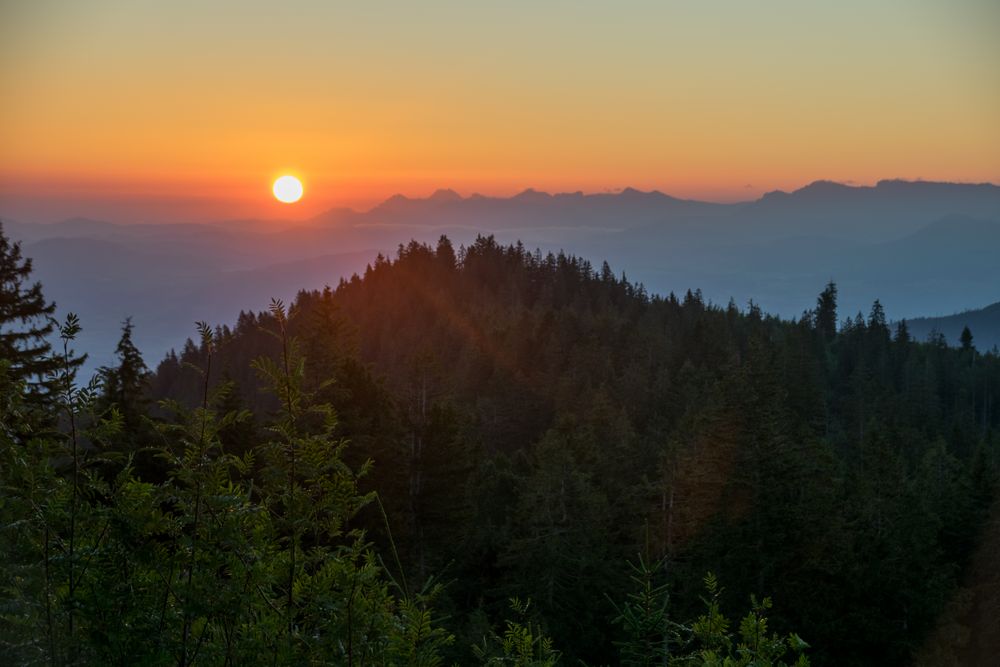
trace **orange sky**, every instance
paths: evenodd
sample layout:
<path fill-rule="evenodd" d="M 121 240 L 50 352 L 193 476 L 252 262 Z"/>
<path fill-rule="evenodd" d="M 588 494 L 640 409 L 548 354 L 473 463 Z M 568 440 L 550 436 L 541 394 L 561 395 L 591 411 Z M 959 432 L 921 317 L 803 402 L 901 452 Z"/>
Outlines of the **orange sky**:
<path fill-rule="evenodd" d="M 745 2 L 503 3 L 364 3 L 364 7 L 339 7 L 327 2 L 169 2 L 95 0 L 83 4 L 40 0 L 0 4 L 0 215 L 32 220 L 81 215 L 131 220 L 306 216 L 334 206 L 366 207 L 396 192 L 422 196 L 439 187 L 504 195 L 526 188 L 597 191 L 628 186 L 716 200 L 742 199 L 823 179 L 868 183 L 885 178 L 1000 182 L 1000 3 L 990 0 L 806 3 L 786 1 Z M 281 206 L 270 197 L 270 182 L 283 171 L 298 174 L 307 191 L 300 204 Z"/>

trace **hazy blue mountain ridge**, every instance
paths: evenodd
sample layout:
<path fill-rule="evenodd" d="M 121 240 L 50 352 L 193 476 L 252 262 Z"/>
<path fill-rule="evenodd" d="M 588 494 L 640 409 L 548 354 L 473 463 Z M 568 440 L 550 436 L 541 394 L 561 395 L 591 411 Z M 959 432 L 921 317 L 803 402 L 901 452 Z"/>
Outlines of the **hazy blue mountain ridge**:
<path fill-rule="evenodd" d="M 732 297 L 742 306 L 752 299 L 768 311 L 792 318 L 814 305 L 816 295 L 829 279 L 840 286 L 841 316 L 867 311 L 875 297 L 882 301 L 890 318 L 898 319 L 975 309 L 1000 298 L 1000 186 L 888 181 L 867 188 L 821 181 L 789 193 L 772 192 L 751 203 L 724 204 L 678 199 L 657 191 L 643 192 L 630 188 L 614 193 L 546 193 L 528 189 L 512 197 L 464 196 L 444 188 L 425 198 L 392 197 L 365 213 L 341 208 L 304 220 L 232 220 L 209 224 L 121 224 L 78 218 L 44 225 L 4 220 L 6 234 L 24 241 L 25 254 L 35 259 L 36 275 L 63 312 L 71 308 L 80 314 L 87 334 L 82 343 L 97 364 L 109 361 L 121 319 L 134 316 L 138 344 L 153 361 L 190 334 L 194 320 L 229 323 L 241 309 L 263 309 L 271 296 L 289 299 L 299 288 L 319 288 L 361 270 L 379 251 L 388 254 L 411 239 L 433 243 L 444 233 L 458 246 L 470 243 L 479 234 L 495 234 L 499 241 L 580 255 L 599 267 L 602 259 L 655 294 L 701 289 L 706 298 L 723 304 Z M 981 340 L 991 340 L 984 324 Z"/>

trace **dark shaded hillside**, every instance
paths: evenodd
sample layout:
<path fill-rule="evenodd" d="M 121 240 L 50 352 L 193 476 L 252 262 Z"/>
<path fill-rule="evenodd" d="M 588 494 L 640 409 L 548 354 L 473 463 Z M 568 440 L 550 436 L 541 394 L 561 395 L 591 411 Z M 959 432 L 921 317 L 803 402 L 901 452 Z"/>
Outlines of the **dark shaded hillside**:
<path fill-rule="evenodd" d="M 367 483 L 381 494 L 408 581 L 448 580 L 444 601 L 460 662 L 487 622 L 503 619 L 509 597 L 531 598 L 539 620 L 568 658 L 614 664 L 621 629 L 611 622 L 629 584 L 622 564 L 638 554 L 665 561 L 674 617 L 686 618 L 699 607 L 700 577 L 713 570 L 725 585 L 724 607 L 741 609 L 750 594 L 773 596 L 775 629 L 797 631 L 813 646 L 814 664 L 903 664 L 935 623 L 972 551 L 992 494 L 999 422 L 1000 358 L 918 341 L 904 327 L 892 332 L 877 301 L 867 318 L 847 318 L 839 328 L 835 289 L 828 288 L 812 311 L 796 322 L 764 315 L 757 307 L 714 306 L 697 293 L 662 297 L 577 257 L 532 252 L 483 238 L 458 251 L 443 237 L 436 248 L 413 242 L 332 290 L 299 293 L 288 326 L 300 343 L 312 392 L 337 408 L 353 466 L 371 456 L 376 466 Z M 280 352 L 272 315 L 243 313 L 234 327 L 219 327 L 213 379 L 232 378 L 261 423 L 278 405 L 259 393 L 251 359 Z M 201 378 L 185 365 L 203 363 L 204 348 L 192 343 L 160 363 L 152 383 L 155 396 L 196 402 Z M 379 512 L 360 517 L 377 541 L 387 540 Z M 254 444 L 253 431 L 228 438 L 237 450 Z"/>
<path fill-rule="evenodd" d="M 962 667 L 966 665 L 988 665 L 994 663 L 1000 644 L 1000 625 L 995 621 L 1000 615 L 1000 571 L 997 567 L 997 555 L 1000 551 L 1000 501 L 996 499 L 983 532 L 982 538 L 962 579 L 962 585 L 956 590 L 928 640 L 916 654 L 915 667 Z"/>
<path fill-rule="evenodd" d="M 925 339 L 933 333 L 942 334 L 949 345 L 958 346 L 963 327 L 968 327 L 973 335 L 973 345 L 979 350 L 988 351 L 1000 346 L 1000 301 L 981 309 L 968 311 L 949 316 L 918 318 L 907 322 L 911 330 L 919 339 Z"/>

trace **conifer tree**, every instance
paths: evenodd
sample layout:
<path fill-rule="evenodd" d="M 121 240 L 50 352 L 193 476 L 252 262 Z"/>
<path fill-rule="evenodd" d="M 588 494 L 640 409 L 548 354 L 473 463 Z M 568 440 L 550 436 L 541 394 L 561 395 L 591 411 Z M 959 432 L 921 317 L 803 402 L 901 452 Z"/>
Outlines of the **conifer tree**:
<path fill-rule="evenodd" d="M 905 318 L 897 323 L 895 338 L 895 342 L 905 346 L 912 341 Z"/>
<path fill-rule="evenodd" d="M 868 326 L 870 330 L 888 331 L 884 309 L 879 300 L 877 298 L 873 303 L 868 322 Z"/>
<path fill-rule="evenodd" d="M 54 389 L 52 375 L 61 369 L 60 360 L 52 355 L 51 345 L 46 339 L 54 330 L 53 316 L 56 304 L 47 301 L 44 297 L 40 283 L 29 284 L 32 268 L 31 259 L 22 257 L 21 243 L 9 241 L 0 223 L 0 358 L 8 360 L 10 377 L 25 380 L 28 395 L 33 402 L 49 402 Z M 84 362 L 82 357 L 71 361 L 75 369 Z"/>
<path fill-rule="evenodd" d="M 107 406 L 115 405 L 121 413 L 126 430 L 133 431 L 138 428 L 141 418 L 145 414 L 148 401 L 146 394 L 149 381 L 149 371 L 132 339 L 132 333 L 134 329 L 131 318 L 127 318 L 122 325 L 122 335 L 116 347 L 117 367 L 102 367 L 99 372 L 103 382 L 102 402 Z"/>
<path fill-rule="evenodd" d="M 684 628 L 670 619 L 668 614 L 669 598 L 667 585 L 659 581 L 664 561 L 659 561 L 649 565 L 640 554 L 637 564 L 629 562 L 632 571 L 631 580 L 635 588 L 623 603 L 614 605 L 617 615 L 612 621 L 623 628 L 625 640 L 619 642 L 621 664 L 625 666 L 646 667 L 667 664 L 672 646 L 681 643 L 680 631 Z"/>
<path fill-rule="evenodd" d="M 828 341 L 833 339 L 836 334 L 837 322 L 837 288 L 834 282 L 830 281 L 817 300 L 817 306 L 815 314 L 816 327 L 824 339 Z"/>
<path fill-rule="evenodd" d="M 964 326 L 960 336 L 960 342 L 962 350 L 966 350 L 967 351 L 973 349 L 973 336 L 968 326 Z"/>
<path fill-rule="evenodd" d="M 438 242 L 436 250 L 436 257 L 447 269 L 452 270 L 456 267 L 457 262 L 455 252 L 452 244 L 446 235 L 442 235 Z"/>

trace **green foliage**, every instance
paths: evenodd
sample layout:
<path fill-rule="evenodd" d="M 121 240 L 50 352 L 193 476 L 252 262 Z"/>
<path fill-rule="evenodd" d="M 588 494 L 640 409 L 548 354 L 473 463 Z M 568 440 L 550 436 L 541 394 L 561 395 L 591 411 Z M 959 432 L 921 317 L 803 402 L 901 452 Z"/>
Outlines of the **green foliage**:
<path fill-rule="evenodd" d="M 651 296 L 613 271 L 564 254 L 542 255 L 483 236 L 466 248 L 404 244 L 394 259 L 381 256 L 362 274 L 329 289 L 299 294 L 287 324 L 307 355 L 303 387 L 337 409 L 339 435 L 353 443 L 340 454 L 356 471 L 375 461 L 358 483 L 359 494 L 377 490 L 394 532 L 390 541 L 381 514 L 362 507 L 354 521 L 381 550 L 395 544 L 406 579 L 419 583 L 438 572 L 452 579 L 439 600 L 457 637 L 447 658 L 465 663 L 485 624 L 502 623 L 510 597 L 532 598 L 534 611 L 567 660 L 609 665 L 622 659 L 615 647 L 630 639 L 625 625 L 609 623 L 622 612 L 619 592 L 631 588 L 630 571 L 617 565 L 639 552 L 671 564 L 657 585 L 670 585 L 672 614 L 682 619 L 697 615 L 701 576 L 717 571 L 735 601 L 770 594 L 777 609 L 768 621 L 779 634 L 794 630 L 809 638 L 816 664 L 903 663 L 933 622 L 972 551 L 993 493 L 1000 357 L 911 340 L 904 332 L 892 339 L 881 304 L 838 327 L 836 284 L 826 285 L 813 310 L 794 323 L 767 316 L 758 307 L 714 306 L 698 294 Z M 260 354 L 279 360 L 282 342 L 262 329 L 279 329 L 275 313 L 243 314 L 219 354 L 222 366 L 239 383 L 242 403 L 263 417 L 281 406 L 253 389 L 261 382 L 241 372 Z M 154 385 L 186 402 L 197 402 L 197 379 L 182 363 L 204 359 L 204 351 L 193 343 L 176 358 L 165 359 Z M 932 476 L 923 459 L 941 447 L 944 455 Z"/>
<path fill-rule="evenodd" d="M 668 585 L 660 580 L 664 564 L 662 560 L 650 565 L 640 556 L 637 564 L 629 563 L 632 570 L 631 580 L 635 588 L 621 605 L 614 605 L 618 615 L 612 620 L 617 624 L 621 625 L 625 633 L 625 639 L 618 642 L 620 653 L 620 664 L 627 666 L 646 667 L 663 664 L 670 656 L 672 647 L 680 646 L 685 628 L 668 618 L 669 604 Z"/>
<path fill-rule="evenodd" d="M 482 237 L 469 247 L 408 245 L 333 289 L 301 293 L 289 309 L 277 301 L 267 313 L 242 313 L 234 328 L 199 325 L 199 336 L 147 375 L 126 323 L 115 364 L 88 386 L 76 382 L 75 317 L 63 324 L 58 354 L 45 352 L 47 401 L 37 401 L 37 382 L 16 359 L 0 358 L 0 548 L 7 558 L 0 579 L 0 653 L 17 663 L 91 664 L 554 664 L 804 664 L 805 636 L 815 664 L 905 664 L 935 620 L 975 549 L 996 488 L 998 355 L 911 340 L 902 325 L 892 339 L 880 304 L 837 327 L 836 285 L 828 285 L 813 311 L 794 323 L 767 316 L 756 305 L 717 307 L 696 292 L 659 297 L 577 257 L 535 254 Z M 638 552 L 644 555 L 631 569 L 619 566 Z"/>
<path fill-rule="evenodd" d="M 803 652 L 810 647 L 797 635 L 791 632 L 785 639 L 769 631 L 768 620 L 765 614 L 773 606 L 770 597 L 758 601 L 755 596 L 751 596 L 751 611 L 740 620 L 738 637 L 730 635 L 730 622 L 721 614 L 719 601 L 722 591 L 715 576 L 709 572 L 705 577 L 704 582 L 708 598 L 702 598 L 707 610 L 692 623 L 692 634 L 697 648 L 688 655 L 674 658 L 670 664 L 712 667 L 786 667 L 790 665 L 805 667 L 811 664 Z M 783 657 L 790 652 L 796 656 L 791 663 L 785 662 Z"/>
<path fill-rule="evenodd" d="M 0 365 L 0 400 L 5 407 L 0 435 L 1 543 L 10 560 L 0 582 L 5 603 L 0 609 L 0 635 L 4 654 L 16 663 L 189 665 L 200 664 L 441 664 L 441 653 L 453 640 L 435 621 L 430 604 L 440 589 L 412 596 L 403 588 L 398 596 L 361 530 L 348 525 L 372 496 L 357 492 L 357 473 L 339 458 L 347 443 L 333 435 L 337 417 L 329 407 L 311 404 L 301 388 L 302 366 L 293 341 L 280 331 L 287 354 L 276 364 L 263 360 L 257 366 L 271 377 L 287 408 L 273 423 L 274 441 L 239 455 L 226 452 L 219 435 L 246 414 L 214 411 L 232 386 L 210 382 L 217 341 L 208 326 L 198 326 L 207 364 L 192 369 L 203 377 L 203 394 L 196 408 L 165 400 L 160 409 L 172 418 L 157 423 L 155 437 L 168 474 L 162 483 L 139 480 L 129 460 L 112 465 L 103 452 L 125 423 L 116 405 L 96 415 L 100 386 L 77 387 L 69 346 L 80 330 L 73 316 L 59 329 L 64 345 L 58 400 L 68 431 L 24 440 L 17 432 L 24 382 L 10 379 L 8 363 Z"/>
<path fill-rule="evenodd" d="M 409 665 L 416 667 L 435 667 L 444 663 L 443 655 L 455 638 L 436 623 L 430 605 L 441 592 L 440 586 L 435 586 L 428 592 L 419 594 L 412 599 L 408 598 L 402 600 L 399 605 L 398 626 L 390 635 L 386 661 L 390 664 Z"/>
<path fill-rule="evenodd" d="M 541 632 L 540 628 L 528 618 L 531 607 L 531 601 L 512 598 L 509 601 L 511 611 L 516 616 L 516 620 L 507 620 L 502 635 L 492 632 L 482 640 L 482 644 L 473 647 L 474 655 L 482 665 L 510 665 L 514 667 L 551 667 L 559 662 L 560 654 L 553 649 L 552 640 Z"/>
<path fill-rule="evenodd" d="M 133 325 L 130 319 L 126 319 L 122 326 L 122 334 L 115 351 L 118 363 L 115 367 L 102 367 L 99 371 L 101 383 L 101 392 L 99 408 L 109 409 L 114 408 L 119 412 L 123 421 L 123 435 L 132 439 L 130 442 L 119 443 L 118 447 L 125 451 L 133 450 L 148 434 L 144 417 L 147 413 L 149 404 L 148 391 L 149 371 L 132 339 Z"/>

